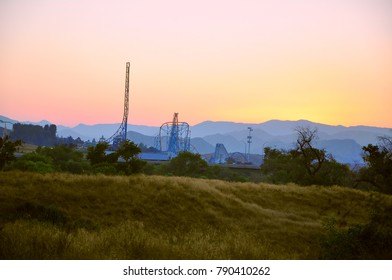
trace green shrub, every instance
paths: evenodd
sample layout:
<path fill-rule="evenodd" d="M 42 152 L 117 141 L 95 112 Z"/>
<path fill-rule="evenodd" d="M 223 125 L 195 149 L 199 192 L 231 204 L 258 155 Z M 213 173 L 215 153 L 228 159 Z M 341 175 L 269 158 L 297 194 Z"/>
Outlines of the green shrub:
<path fill-rule="evenodd" d="M 355 224 L 345 229 L 338 229 L 335 221 L 330 222 L 326 227 L 328 232 L 327 236 L 322 243 L 322 250 L 321 259 L 384 259 L 388 260 L 392 259 L 392 207 L 378 208 L 371 216 L 371 218 L 369 222 L 365 224 Z"/>
<path fill-rule="evenodd" d="M 42 173 L 46 173 L 53 172 L 55 171 L 53 165 L 49 163 L 47 163 L 40 161 L 22 160 L 18 160 L 12 163 L 11 169 L 15 169 L 23 171 Z"/>
<path fill-rule="evenodd" d="M 109 163 L 101 163 L 93 165 L 92 169 L 93 173 L 98 174 L 110 175 L 114 175 L 117 174 L 117 171 L 114 165 L 115 164 Z"/>
<path fill-rule="evenodd" d="M 167 173 L 171 173 L 177 176 L 181 176 L 198 177 L 205 175 L 208 168 L 208 163 L 202 159 L 200 154 L 194 154 L 188 151 L 184 151 L 179 153 L 177 157 L 172 158 L 169 163 L 165 167 Z"/>
<path fill-rule="evenodd" d="M 82 174 L 87 173 L 89 172 L 91 168 L 89 163 L 85 161 L 78 161 L 70 160 L 66 162 L 65 161 L 62 167 L 62 171 L 69 172 L 75 174 Z"/>

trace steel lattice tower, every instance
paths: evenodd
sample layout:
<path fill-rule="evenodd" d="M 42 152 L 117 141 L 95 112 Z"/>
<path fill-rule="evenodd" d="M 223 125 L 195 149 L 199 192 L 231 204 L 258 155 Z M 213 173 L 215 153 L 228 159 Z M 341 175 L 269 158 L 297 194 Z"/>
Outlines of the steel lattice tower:
<path fill-rule="evenodd" d="M 178 113 L 174 113 L 173 120 L 172 122 L 167 122 L 163 124 L 160 128 L 159 134 L 156 140 L 156 148 L 161 151 L 170 153 L 171 155 L 176 156 L 179 152 L 184 151 L 190 151 L 190 135 L 189 124 L 185 122 L 178 122 Z"/>
<path fill-rule="evenodd" d="M 115 150 L 118 147 L 120 143 L 126 140 L 127 136 L 127 128 L 129 109 L 129 82 L 130 66 L 130 62 L 126 62 L 126 71 L 125 86 L 124 107 L 124 112 L 122 122 L 120 126 L 116 132 L 109 138 L 104 142 L 106 142 L 110 143 Z"/>

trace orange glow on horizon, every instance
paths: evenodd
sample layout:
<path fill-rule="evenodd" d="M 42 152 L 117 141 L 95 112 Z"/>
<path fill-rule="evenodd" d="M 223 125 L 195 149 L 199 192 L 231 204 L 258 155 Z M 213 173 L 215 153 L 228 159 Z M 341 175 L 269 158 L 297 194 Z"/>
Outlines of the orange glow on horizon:
<path fill-rule="evenodd" d="M 118 1 L 118 5 L 108 5 L 104 2 L 87 0 L 75 2 L 38 0 L 33 3 L 22 1 L 5 1 L 0 3 L 0 36 L 2 43 L 0 50 L 0 114 L 21 121 L 38 121 L 46 119 L 55 124 L 74 126 L 78 124 L 117 123 L 122 121 L 125 68 L 126 61 L 131 61 L 129 124 L 158 126 L 171 119 L 174 112 L 179 112 L 179 119 L 194 125 L 206 120 L 259 123 L 273 119 L 290 120 L 306 119 L 325 124 L 350 126 L 365 125 L 392 128 L 392 113 L 390 109 L 392 102 L 392 33 L 389 1 L 359 1 L 339 0 L 306 2 L 302 0 L 270 1 L 196 1 L 189 4 L 179 0 L 157 1 Z"/>

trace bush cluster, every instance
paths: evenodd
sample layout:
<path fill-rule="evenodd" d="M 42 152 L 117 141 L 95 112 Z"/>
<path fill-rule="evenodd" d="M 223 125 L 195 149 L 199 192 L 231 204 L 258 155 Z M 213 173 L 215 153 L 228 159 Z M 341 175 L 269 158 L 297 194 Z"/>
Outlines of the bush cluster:
<path fill-rule="evenodd" d="M 346 259 L 350 260 L 377 259 L 389 260 L 392 259 L 392 221 L 391 217 L 392 213 L 392 207 L 381 207 L 377 206 L 371 215 L 371 219 L 367 223 L 361 224 L 355 224 L 342 229 L 337 226 L 335 221 L 331 221 L 326 227 L 327 231 L 327 236 L 322 242 L 322 259 L 335 259 L 339 260 Z"/>

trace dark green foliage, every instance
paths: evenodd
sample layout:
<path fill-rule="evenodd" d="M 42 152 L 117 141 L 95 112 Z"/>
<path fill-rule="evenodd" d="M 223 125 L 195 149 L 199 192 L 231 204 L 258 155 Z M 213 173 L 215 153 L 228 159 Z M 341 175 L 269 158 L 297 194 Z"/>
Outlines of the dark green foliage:
<path fill-rule="evenodd" d="M 49 157 L 45 155 L 36 152 L 33 152 L 25 154 L 14 162 L 13 163 L 11 167 L 18 170 L 42 173 L 52 172 L 54 171 L 54 167 L 52 163 L 52 159 Z"/>
<path fill-rule="evenodd" d="M 88 151 L 86 157 L 90 162 L 91 165 L 94 165 L 105 162 L 105 151 L 108 149 L 109 145 L 105 142 L 98 142 L 96 146 L 92 146 L 88 147 Z"/>
<path fill-rule="evenodd" d="M 98 142 L 96 146 L 92 146 L 88 147 L 86 158 L 90 161 L 91 165 L 95 165 L 105 163 L 112 163 L 117 162 L 119 156 L 115 153 L 107 154 L 105 153 L 106 151 L 109 147 L 108 143 L 104 142 Z"/>
<path fill-rule="evenodd" d="M 178 154 L 178 156 L 170 160 L 169 164 L 166 167 L 167 172 L 177 176 L 184 176 L 197 177 L 205 175 L 207 170 L 208 166 L 207 162 L 202 159 L 200 154 L 195 154 L 185 151 Z"/>
<path fill-rule="evenodd" d="M 129 174 L 141 173 L 143 169 L 146 164 L 146 162 L 142 160 L 136 158 L 134 159 L 133 159 L 128 163 L 130 172 Z"/>
<path fill-rule="evenodd" d="M 186 151 L 180 153 L 176 158 L 171 159 L 169 163 L 161 168 L 162 172 L 161 174 L 168 175 L 183 176 L 204 178 L 209 179 L 219 179 L 228 181 L 243 182 L 249 181 L 253 178 L 253 181 L 260 181 L 259 178 L 255 178 L 254 174 L 252 174 L 252 171 L 248 171 L 234 168 L 222 167 L 217 165 L 209 166 L 207 162 L 201 158 L 201 154 L 194 154 Z"/>
<path fill-rule="evenodd" d="M 168 175 L 185 176 L 202 178 L 209 179 L 216 179 L 234 182 L 259 182 L 263 181 L 263 177 L 258 169 L 241 168 L 235 165 L 231 167 L 226 166 L 214 165 L 209 166 L 201 162 L 201 167 L 198 171 L 191 171 L 190 169 L 188 175 L 180 175 L 180 173 L 174 169 L 176 167 L 172 163 L 173 160 L 176 161 L 174 158 L 170 161 L 165 163 L 156 164 L 150 163 L 144 163 L 142 173 L 149 175 Z M 203 160 L 197 155 L 195 155 L 196 161 Z M 181 169 L 181 174 L 185 174 L 187 172 Z M 200 167 L 196 164 L 196 168 Z"/>
<path fill-rule="evenodd" d="M 117 163 L 119 159 L 119 155 L 115 152 L 110 151 L 105 155 L 104 160 L 103 162 L 106 163 L 113 164 Z"/>
<path fill-rule="evenodd" d="M 108 175 L 112 175 L 117 174 L 127 175 L 140 172 L 144 169 L 145 162 L 138 159 L 137 156 L 140 152 L 140 148 L 131 141 L 127 140 L 122 142 L 116 151 L 112 152 L 107 152 L 109 145 L 104 142 L 97 143 L 96 146 L 90 146 L 88 149 L 87 158 L 90 162 L 93 168 L 92 169 L 94 173 L 100 173 Z"/>
<path fill-rule="evenodd" d="M 323 166 L 317 175 L 315 179 L 314 184 L 323 185 L 327 185 L 352 186 L 353 182 L 353 174 L 350 170 L 350 168 L 348 165 L 339 163 L 331 157 L 331 158 L 324 162 Z"/>
<path fill-rule="evenodd" d="M 61 166 L 62 163 L 69 161 L 79 161 L 83 160 L 83 153 L 72 148 L 64 145 L 59 145 L 52 148 L 47 147 L 41 148 L 43 147 L 38 147 L 37 149 L 37 153 L 50 157 L 55 165 Z"/>
<path fill-rule="evenodd" d="M 116 175 L 117 174 L 117 170 L 114 163 L 102 162 L 102 163 L 98 163 L 92 166 L 92 169 L 93 173 L 98 174 L 112 175 Z"/>
<path fill-rule="evenodd" d="M 17 169 L 23 171 L 29 171 L 43 173 L 51 172 L 55 171 L 60 172 L 68 172 L 76 174 L 93 173 L 100 173 L 108 175 L 127 175 L 142 172 L 146 163 L 136 157 L 140 150 L 134 143 L 127 141 L 120 146 L 119 151 L 107 151 L 109 145 L 106 143 L 99 143 L 95 146 L 89 146 L 86 157 L 88 160 L 84 160 L 84 154 L 80 151 L 65 145 L 60 145 L 53 147 L 39 147 L 33 152 L 25 154 L 14 162 L 8 169 Z M 121 155 L 121 161 L 118 160 Z"/>
<path fill-rule="evenodd" d="M 370 144 L 367 146 L 362 148 L 364 152 L 363 158 L 367 165 L 366 167 L 361 169 L 359 174 L 360 178 L 360 181 L 370 183 L 376 190 L 391 194 L 392 194 L 392 151 L 391 147 L 384 145 L 377 146 Z"/>
<path fill-rule="evenodd" d="M 306 172 L 298 158 L 295 157 L 292 152 L 288 152 L 282 151 L 268 147 L 264 148 L 264 162 L 261 166 L 261 170 L 262 174 L 264 174 L 267 181 L 273 183 L 278 184 L 282 184 L 290 182 L 299 182 L 304 180 L 302 178 L 306 176 Z"/>
<path fill-rule="evenodd" d="M 68 146 L 63 145 L 59 145 L 52 148 L 48 147 L 40 147 L 35 151 L 39 154 L 47 157 L 51 159 L 51 162 L 57 171 L 69 172 L 77 174 L 81 174 L 87 172 L 89 168 L 88 162 L 85 161 L 83 153 L 72 148 Z"/>
<path fill-rule="evenodd" d="M 351 178 L 352 176 L 348 166 L 337 162 L 331 157 L 325 157 L 321 166 L 312 167 L 312 163 L 305 161 L 303 154 L 295 150 L 285 151 L 274 149 L 267 147 L 264 151 L 264 162 L 261 166 L 261 171 L 267 181 L 277 184 L 283 184 L 291 182 L 303 185 L 324 185 L 329 186 L 334 185 L 349 186 L 351 183 Z M 323 153 L 320 149 L 319 152 L 311 152 L 314 153 Z"/>
<path fill-rule="evenodd" d="M 267 180 L 273 183 L 277 183 L 284 184 L 290 182 L 296 183 L 302 185 L 322 185 L 329 186 L 333 185 L 350 186 L 352 176 L 348 166 L 337 162 L 331 155 L 328 155 L 324 149 L 318 149 L 314 147 L 314 141 L 318 138 L 317 133 L 317 129 L 313 129 L 300 127 L 296 129 L 297 135 L 296 148 L 288 151 L 273 149 L 268 147 L 264 149 L 264 161 L 260 171 L 265 175 Z"/>
<path fill-rule="evenodd" d="M 64 172 L 68 172 L 78 174 L 88 173 L 90 169 L 89 163 L 85 160 L 82 152 L 73 149 L 67 146 L 61 145 L 60 146 L 50 147 L 39 147 L 33 152 L 25 154 L 14 162 L 10 168 L 25 171 L 44 173 L 56 171 Z"/>
<path fill-rule="evenodd" d="M 163 168 L 163 164 L 155 164 L 146 162 L 142 170 L 142 173 L 148 175 L 164 175 Z"/>
<path fill-rule="evenodd" d="M 146 162 L 141 160 L 137 158 L 137 156 L 141 151 L 141 149 L 135 144 L 131 141 L 127 140 L 122 142 L 116 152 L 119 158 L 123 159 L 126 163 L 119 162 L 117 165 L 117 169 L 127 175 L 142 172 L 143 169 L 146 163 Z"/>
<path fill-rule="evenodd" d="M 372 214 L 369 222 L 365 224 L 355 224 L 345 229 L 339 229 L 334 221 L 330 222 L 326 228 L 328 233 L 326 238 L 322 241 L 322 253 L 321 258 L 326 259 L 336 259 L 340 260 L 345 259 L 383 259 L 388 260 L 392 259 L 392 207 L 379 208 Z"/>
<path fill-rule="evenodd" d="M 6 165 L 10 163 L 16 159 L 14 155 L 18 148 L 23 143 L 19 140 L 13 141 L 12 142 L 8 136 L 3 137 L 5 138 L 0 138 L 0 170 L 2 170 Z"/>
<path fill-rule="evenodd" d="M 126 163 L 130 162 L 130 161 L 135 159 L 137 155 L 141 152 L 141 149 L 135 144 L 132 141 L 126 140 L 122 142 L 116 152 L 118 156 L 125 160 Z"/>
<path fill-rule="evenodd" d="M 260 173 L 255 170 L 251 170 L 236 168 L 223 167 L 218 165 L 214 165 L 212 166 L 208 166 L 207 172 L 205 173 L 204 177 L 210 179 L 218 179 L 227 181 L 238 182 L 244 182 L 253 181 L 257 182 L 260 181 L 260 176 L 256 176 Z"/>
<path fill-rule="evenodd" d="M 75 174 L 80 174 L 89 173 L 91 169 L 91 168 L 90 164 L 86 161 L 85 160 L 77 161 L 73 160 L 69 160 L 61 164 L 61 170 L 64 172 L 69 172 Z"/>

